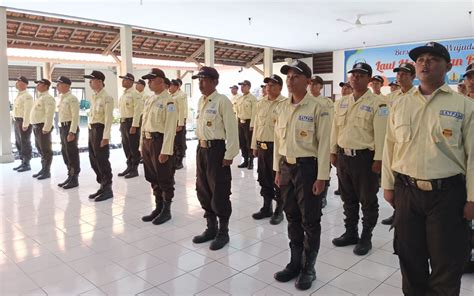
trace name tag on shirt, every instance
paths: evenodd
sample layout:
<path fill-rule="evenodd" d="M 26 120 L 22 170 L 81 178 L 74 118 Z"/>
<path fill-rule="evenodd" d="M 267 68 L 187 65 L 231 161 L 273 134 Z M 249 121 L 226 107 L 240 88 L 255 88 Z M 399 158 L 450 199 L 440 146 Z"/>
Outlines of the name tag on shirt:
<path fill-rule="evenodd" d="M 345 109 L 348 108 L 348 103 L 341 103 L 340 106 L 341 109 Z"/>
<path fill-rule="evenodd" d="M 205 112 L 207 114 L 217 114 L 217 110 L 215 109 L 206 109 Z"/>
<path fill-rule="evenodd" d="M 314 121 L 314 117 L 313 116 L 303 115 L 299 115 L 298 118 L 299 121 L 309 122 L 313 122 Z"/>
<path fill-rule="evenodd" d="M 372 107 L 365 105 L 361 105 L 360 107 L 360 111 L 361 110 L 368 112 L 372 112 L 373 108 L 372 110 Z"/>
<path fill-rule="evenodd" d="M 459 112 L 452 111 L 446 110 L 440 110 L 440 115 L 443 116 L 453 117 L 457 119 L 462 120 L 464 118 L 464 114 Z"/>

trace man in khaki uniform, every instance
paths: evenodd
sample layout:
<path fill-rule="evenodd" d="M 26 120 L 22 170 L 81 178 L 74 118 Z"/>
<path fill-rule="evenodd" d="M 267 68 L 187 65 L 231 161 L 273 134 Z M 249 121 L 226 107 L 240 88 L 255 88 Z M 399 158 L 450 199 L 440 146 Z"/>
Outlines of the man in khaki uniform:
<path fill-rule="evenodd" d="M 19 92 L 16 97 L 13 104 L 14 129 L 15 133 L 15 142 L 21 162 L 19 166 L 13 169 L 19 172 L 22 172 L 31 170 L 30 163 L 32 155 L 31 139 L 32 127 L 30 124 L 30 116 L 33 105 L 33 98 L 27 91 L 29 80 L 24 76 L 17 77 L 16 87 Z"/>
<path fill-rule="evenodd" d="M 463 77 L 465 81 L 466 89 L 466 93 L 465 95 L 472 99 L 474 99 L 474 63 L 471 63 L 466 69 L 466 71 Z"/>
<path fill-rule="evenodd" d="M 388 115 L 388 108 L 381 98 L 371 92 L 368 88 L 372 73 L 372 68 L 368 64 L 360 62 L 355 64 L 349 72 L 353 94 L 342 98 L 335 103 L 335 113 L 331 135 L 331 163 L 336 166 L 339 180 L 339 186 L 343 203 L 345 219 L 345 233 L 331 242 L 336 246 L 356 245 L 353 251 L 356 255 L 366 255 L 372 247 L 371 239 L 373 229 L 376 225 L 378 216 L 378 206 L 377 194 L 379 187 L 378 173 L 380 174 L 386 119 Z M 359 209 L 361 203 L 363 215 L 362 222 L 363 228 L 360 238 L 358 232 Z"/>
<path fill-rule="evenodd" d="M 290 242 L 291 257 L 290 262 L 284 269 L 275 273 L 274 278 L 280 282 L 286 282 L 296 277 L 295 288 L 302 290 L 308 290 L 316 278 L 316 273 L 314 267 L 320 245 L 322 200 L 320 195 L 324 190 L 326 182 L 329 178 L 329 143 L 331 122 L 328 110 L 306 90 L 311 81 L 311 70 L 308 65 L 296 59 L 292 64 L 283 66 L 279 72 L 288 76 L 286 80 L 291 97 L 278 105 L 276 113 L 274 162 L 273 166 L 276 173 L 275 182 L 280 189 L 285 213 L 288 223 L 288 235 Z"/>
<path fill-rule="evenodd" d="M 339 85 L 341 88 L 341 96 L 344 96 L 352 94 L 353 91 L 351 86 L 350 83 L 346 82 L 340 82 Z"/>
<path fill-rule="evenodd" d="M 254 128 L 251 145 L 254 155 L 258 161 L 258 181 L 261 187 L 260 193 L 264 201 L 263 207 L 256 213 L 251 216 L 255 219 L 259 220 L 264 218 L 271 217 L 270 224 L 275 225 L 279 224 L 283 219 L 283 211 L 280 191 L 274 182 L 275 178 L 275 171 L 273 170 L 274 138 L 274 133 L 276 118 L 275 109 L 279 103 L 287 99 L 281 95 L 281 91 L 283 83 L 282 78 L 275 74 L 264 79 L 264 83 L 266 83 L 267 95 L 257 102 Z M 276 200 L 276 207 L 273 213 L 272 200 Z"/>
<path fill-rule="evenodd" d="M 413 85 L 413 81 L 416 76 L 416 72 L 415 68 L 412 64 L 408 63 L 403 63 L 393 70 L 396 74 L 400 85 L 400 89 L 391 94 L 387 99 L 389 102 L 390 107 L 398 100 L 408 95 L 410 95 L 417 89 Z M 393 215 L 383 220 L 380 222 L 385 225 L 392 225 L 394 220 L 394 214 Z"/>
<path fill-rule="evenodd" d="M 174 147 L 175 163 L 175 169 L 179 170 L 183 168 L 183 159 L 186 155 L 186 123 L 188 111 L 188 105 L 187 94 L 180 89 L 182 82 L 180 78 L 171 80 L 171 85 L 169 90 L 172 98 L 176 103 L 178 111 L 178 121 L 176 130 L 176 134 Z"/>
<path fill-rule="evenodd" d="M 445 82 L 445 77 L 452 67 L 448 50 L 442 44 L 430 42 L 425 45 L 412 49 L 408 54 L 415 63 L 416 73 L 421 85 L 412 93 L 395 102 L 389 118 L 383 160 L 382 184 L 385 199 L 395 208 L 395 226 L 394 249 L 399 258 L 402 277 L 402 287 L 404 295 L 459 295 L 463 270 L 470 255 L 468 220 L 473 220 L 474 214 L 474 102 L 452 90 Z"/>
<path fill-rule="evenodd" d="M 32 175 L 39 180 L 50 178 L 50 169 L 53 155 L 51 137 L 51 133 L 53 126 L 55 107 L 55 100 L 48 92 L 51 85 L 50 81 L 46 79 L 41 79 L 34 82 L 37 84 L 36 89 L 38 98 L 35 101 L 30 116 L 30 122 L 33 127 L 33 131 L 35 138 L 35 145 L 41 157 L 41 163 L 42 167 L 40 171 Z"/>
<path fill-rule="evenodd" d="M 105 76 L 102 72 L 94 70 L 90 75 L 84 75 L 84 78 L 89 79 L 90 86 L 94 93 L 91 100 L 91 105 L 89 113 L 89 133 L 88 146 L 90 163 L 96 175 L 96 180 L 100 185 L 98 191 L 90 195 L 88 199 L 93 199 L 98 202 L 113 198 L 112 183 L 112 176 L 111 165 L 109 159 L 110 154 L 109 147 L 110 131 L 113 119 L 114 100 L 105 90 Z"/>
<path fill-rule="evenodd" d="M 61 152 L 68 171 L 68 178 L 63 182 L 58 184 L 58 186 L 67 189 L 73 188 L 78 186 L 78 176 L 80 172 L 80 161 L 78 148 L 79 128 L 79 100 L 70 92 L 71 81 L 68 77 L 60 76 L 56 81 L 56 88 L 59 93 L 58 116 L 61 144 Z"/>
<path fill-rule="evenodd" d="M 311 83 L 308 87 L 311 94 L 320 104 L 326 108 L 329 113 L 330 117 L 331 123 L 334 115 L 334 102 L 329 98 L 322 96 L 321 91 L 323 87 L 324 83 L 323 79 L 317 75 L 313 75 L 311 79 Z M 326 183 L 325 190 L 321 193 L 322 203 L 322 209 L 327 205 L 327 195 L 328 189 L 330 185 L 330 179 Z M 328 165 L 331 166 L 331 164 Z"/>
<path fill-rule="evenodd" d="M 212 251 L 223 248 L 229 241 L 229 221 L 232 211 L 230 198 L 231 192 L 231 166 L 233 159 L 238 153 L 238 134 L 237 123 L 233 115 L 232 104 L 226 96 L 219 94 L 216 90 L 219 80 L 219 74 L 215 68 L 205 66 L 191 79 L 199 79 L 199 88 L 203 96 L 199 100 L 196 133 L 198 140 L 198 145 L 196 159 L 196 186 L 197 196 L 202 207 L 205 212 L 204 216 L 207 220 L 207 228 L 203 233 L 194 237 L 192 241 L 197 244 L 213 240 L 209 247 Z"/>
<path fill-rule="evenodd" d="M 119 100 L 120 124 L 120 129 L 122 140 L 122 147 L 125 153 L 126 157 L 127 168 L 122 172 L 117 175 L 119 176 L 123 176 L 127 179 L 137 177 L 138 175 L 138 166 L 140 162 L 140 153 L 139 151 L 141 116 L 143 105 L 141 101 L 141 96 L 133 89 L 134 77 L 131 73 L 128 73 L 123 76 L 119 76 L 122 80 L 122 85 L 125 89 L 123 94 Z"/>
<path fill-rule="evenodd" d="M 254 125 L 254 120 L 256 108 L 256 104 L 257 100 L 254 95 L 250 94 L 251 82 L 247 80 L 242 81 L 244 82 L 237 83 L 241 86 L 242 96 L 239 97 L 235 105 L 236 114 L 238 119 L 239 141 L 241 153 L 243 158 L 243 162 L 237 167 L 242 168 L 248 168 L 249 170 L 253 169 L 253 154 L 250 148 L 251 141 L 252 137 L 252 133 Z"/>
<path fill-rule="evenodd" d="M 383 97 L 385 96 L 381 93 L 381 89 L 384 83 L 384 79 L 383 77 L 379 75 L 376 75 L 371 78 L 370 85 L 374 94 L 379 96 Z"/>
<path fill-rule="evenodd" d="M 175 173 L 173 152 L 174 140 L 176 133 L 176 124 L 178 120 L 178 112 L 175 101 L 171 97 L 166 88 L 165 80 L 167 79 L 164 72 L 158 68 L 153 68 L 150 73 L 142 77 L 142 79 L 148 79 L 149 87 L 154 94 L 148 97 L 145 103 L 143 118 L 142 153 L 144 162 L 145 178 L 151 185 L 155 199 L 155 209 L 148 215 L 142 217 L 142 221 L 147 222 L 151 222 L 156 225 L 163 224 L 172 218 L 170 209 L 172 200 L 174 196 Z"/>
<path fill-rule="evenodd" d="M 236 105 L 237 101 L 240 96 L 238 93 L 238 89 L 239 89 L 237 85 L 234 85 L 230 87 L 231 92 L 232 96 L 230 98 L 231 102 L 233 106 L 234 113 L 236 113 Z"/>
<path fill-rule="evenodd" d="M 391 93 L 393 93 L 400 89 L 400 87 L 397 81 L 395 80 L 391 82 L 390 81 L 389 85 Z"/>

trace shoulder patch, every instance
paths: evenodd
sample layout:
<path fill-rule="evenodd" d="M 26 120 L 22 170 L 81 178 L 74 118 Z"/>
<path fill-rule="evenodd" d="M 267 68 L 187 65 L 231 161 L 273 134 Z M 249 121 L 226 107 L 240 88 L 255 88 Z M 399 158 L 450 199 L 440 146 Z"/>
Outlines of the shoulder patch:
<path fill-rule="evenodd" d="M 380 107 L 379 110 L 378 115 L 382 117 L 385 117 L 389 115 L 389 109 L 384 103 L 382 107 L 382 105 L 378 106 Z"/>
<path fill-rule="evenodd" d="M 170 112 L 175 112 L 176 109 L 174 104 L 167 104 L 167 111 Z"/>

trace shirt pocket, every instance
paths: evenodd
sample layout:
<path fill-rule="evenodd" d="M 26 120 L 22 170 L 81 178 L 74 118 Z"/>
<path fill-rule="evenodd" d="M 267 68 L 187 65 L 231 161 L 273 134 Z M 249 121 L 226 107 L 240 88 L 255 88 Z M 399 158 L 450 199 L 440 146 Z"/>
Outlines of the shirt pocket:
<path fill-rule="evenodd" d="M 434 132 L 434 138 L 437 143 L 441 142 L 445 142 L 449 146 L 459 146 L 461 137 L 461 132 L 462 120 L 450 116 L 438 115 L 438 123 L 435 127 Z"/>
<path fill-rule="evenodd" d="M 372 112 L 367 111 L 358 109 L 356 114 L 354 122 L 354 125 L 358 127 L 362 128 L 366 130 L 370 130 L 373 128 L 372 121 Z"/>
<path fill-rule="evenodd" d="M 347 113 L 347 109 L 341 109 L 343 110 L 338 110 L 338 111 L 335 115 L 335 119 L 337 127 L 338 126 L 343 126 L 345 123 L 345 121 Z"/>
<path fill-rule="evenodd" d="M 313 122 L 305 122 L 303 123 L 299 123 L 296 125 L 295 134 L 295 139 L 297 142 L 306 143 L 312 143 L 314 137 L 315 127 Z"/>
<path fill-rule="evenodd" d="M 404 143 L 410 141 L 412 137 L 411 125 L 411 121 L 409 115 L 402 112 L 396 112 L 394 115 L 394 135 L 396 142 L 400 143 Z"/>
<path fill-rule="evenodd" d="M 286 139 L 287 130 L 288 126 L 288 118 L 284 116 L 281 116 L 277 119 L 275 127 L 275 132 L 279 139 L 281 140 Z"/>
<path fill-rule="evenodd" d="M 204 114 L 202 114 L 203 126 L 207 129 L 211 131 L 214 131 L 216 127 L 217 111 L 217 110 L 212 109 L 209 109 L 205 110 Z"/>

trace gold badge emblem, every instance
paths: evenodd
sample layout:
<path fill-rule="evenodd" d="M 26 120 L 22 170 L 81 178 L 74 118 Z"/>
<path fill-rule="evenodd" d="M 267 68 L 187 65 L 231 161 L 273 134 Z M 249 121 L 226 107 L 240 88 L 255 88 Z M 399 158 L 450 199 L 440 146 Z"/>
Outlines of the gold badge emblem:
<path fill-rule="evenodd" d="M 301 137 L 306 137 L 308 135 L 306 131 L 301 131 L 300 134 Z"/>
<path fill-rule="evenodd" d="M 449 138 L 450 137 L 453 135 L 453 131 L 450 129 L 443 129 L 442 133 L 444 136 Z"/>
<path fill-rule="evenodd" d="M 207 125 L 208 127 L 212 126 L 212 122 L 211 121 L 207 121 Z"/>

